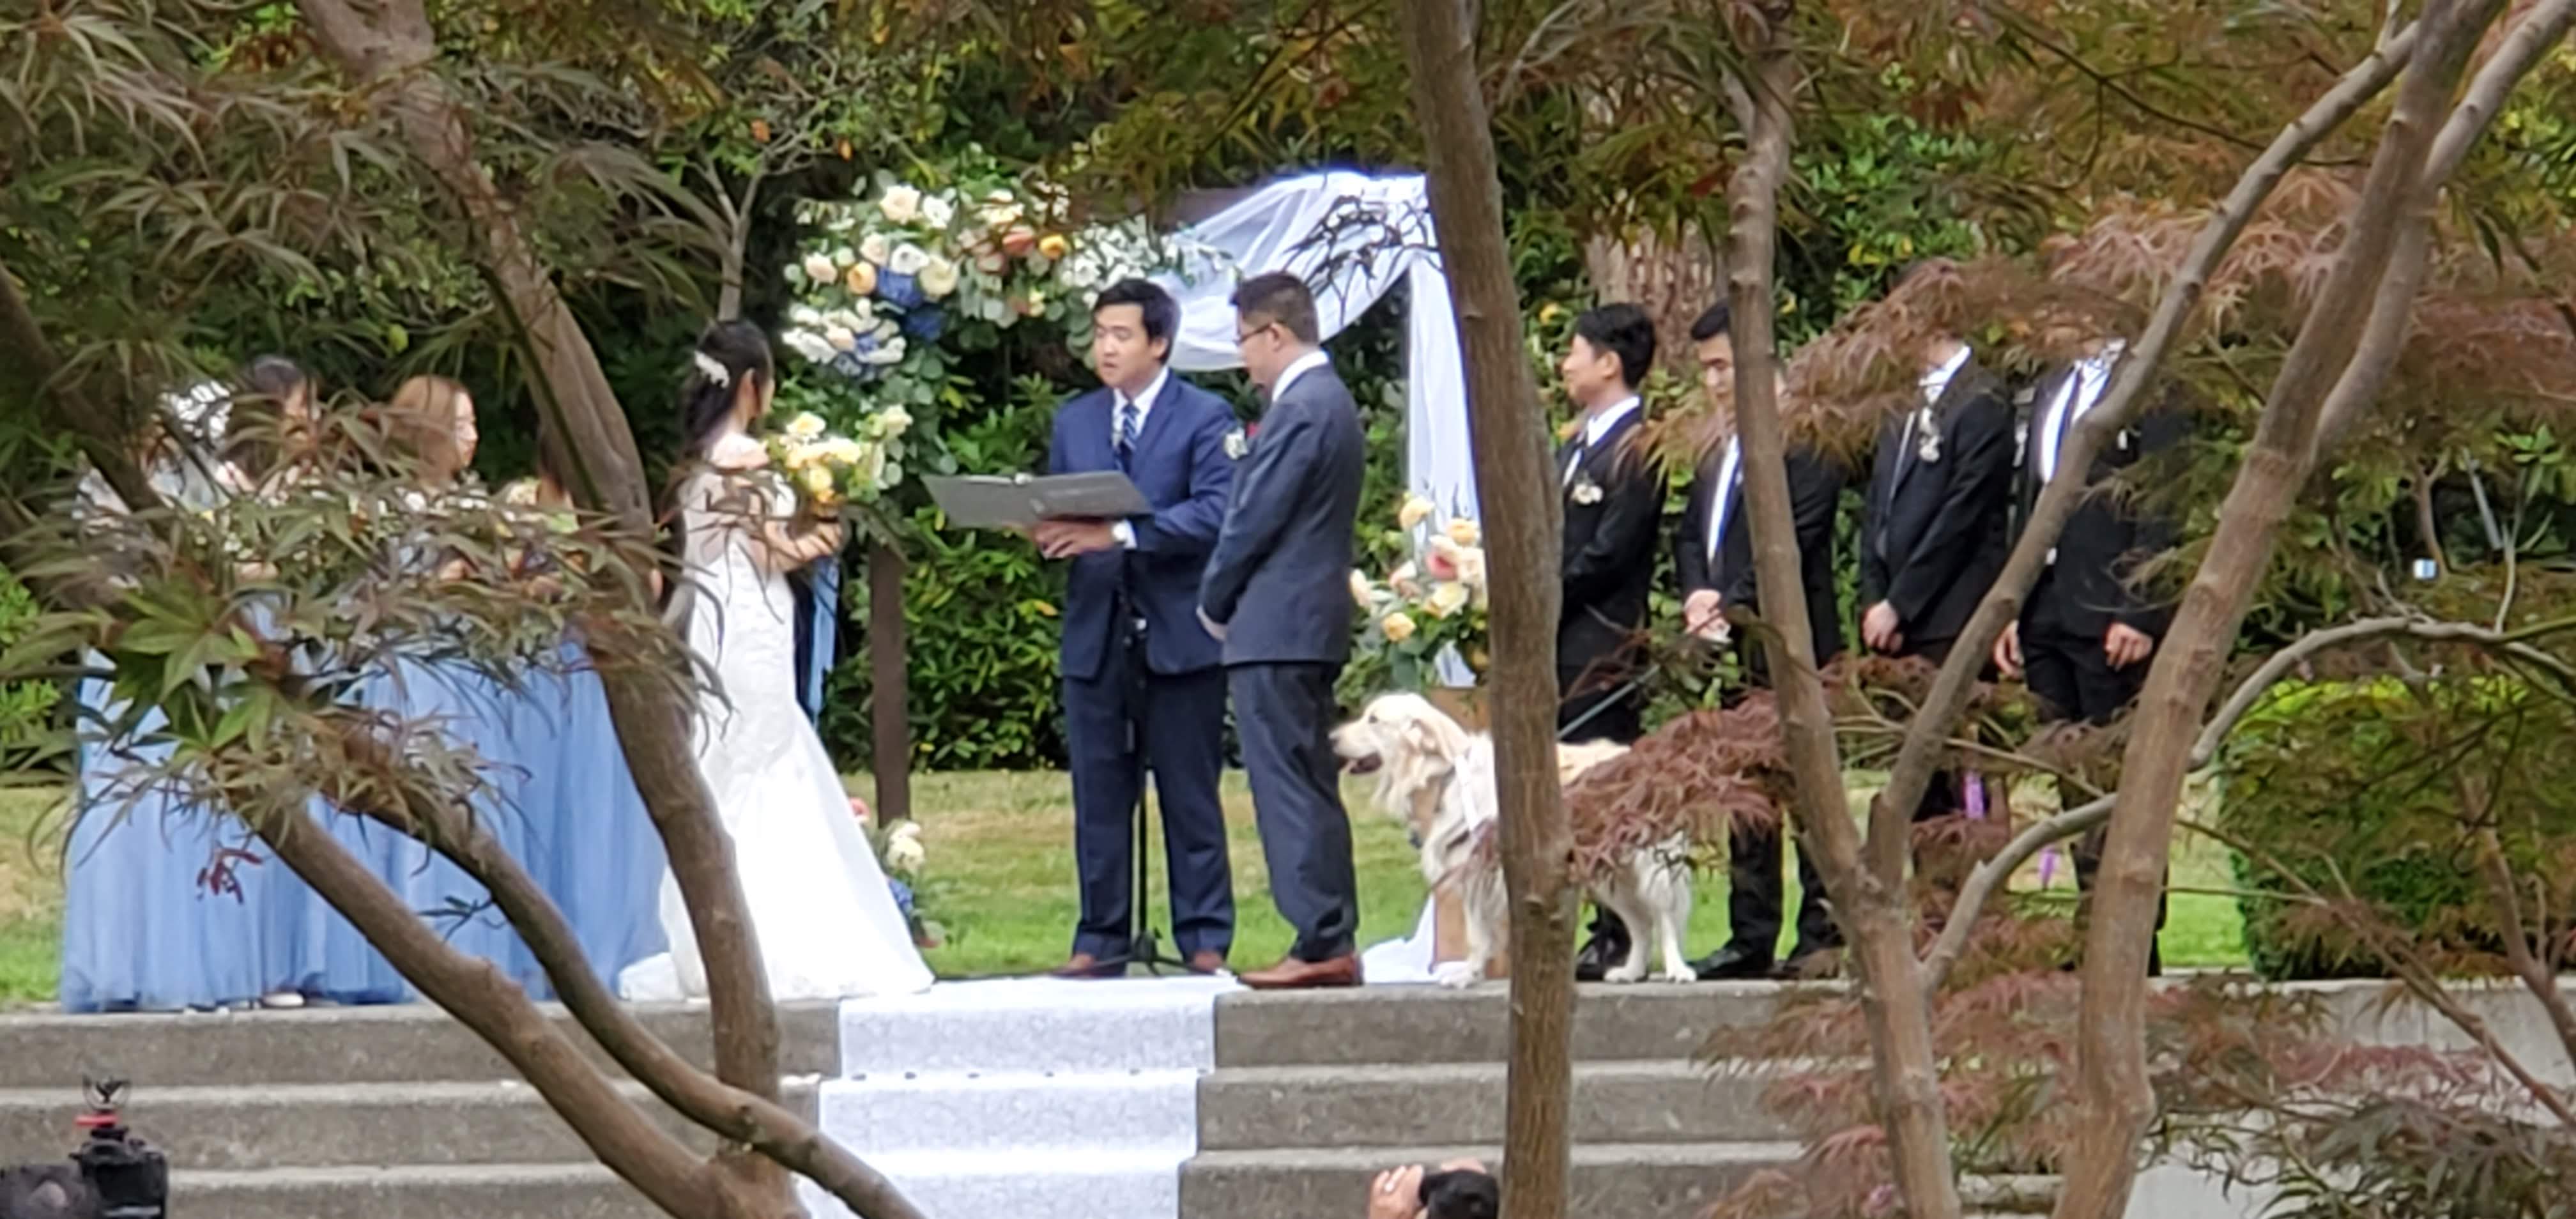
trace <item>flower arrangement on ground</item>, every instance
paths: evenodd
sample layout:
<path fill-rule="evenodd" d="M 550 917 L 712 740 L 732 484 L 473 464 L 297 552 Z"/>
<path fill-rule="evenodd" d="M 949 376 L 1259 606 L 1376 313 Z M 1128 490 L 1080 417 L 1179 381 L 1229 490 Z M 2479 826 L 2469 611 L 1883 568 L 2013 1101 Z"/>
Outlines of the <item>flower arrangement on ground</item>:
<path fill-rule="evenodd" d="M 1406 557 L 1380 580 L 1356 569 L 1351 574 L 1351 591 L 1361 619 L 1358 647 L 1364 665 L 1385 668 L 1388 681 L 1398 688 L 1421 689 L 1438 684 L 1436 668 L 1439 657 L 1452 647 L 1473 672 L 1482 674 L 1490 660 L 1486 649 L 1488 589 L 1485 555 L 1477 522 L 1459 515 L 1437 524 L 1435 505 L 1418 495 L 1407 495 L 1397 510 L 1393 536 Z"/>
<path fill-rule="evenodd" d="M 887 874 L 890 890 L 919 947 L 926 949 L 941 947 L 945 937 L 944 929 L 921 912 L 916 886 L 920 883 L 926 856 L 919 824 L 909 818 L 881 826 L 863 799 L 853 796 L 848 801 L 853 816 L 860 822 L 879 861 Z"/>

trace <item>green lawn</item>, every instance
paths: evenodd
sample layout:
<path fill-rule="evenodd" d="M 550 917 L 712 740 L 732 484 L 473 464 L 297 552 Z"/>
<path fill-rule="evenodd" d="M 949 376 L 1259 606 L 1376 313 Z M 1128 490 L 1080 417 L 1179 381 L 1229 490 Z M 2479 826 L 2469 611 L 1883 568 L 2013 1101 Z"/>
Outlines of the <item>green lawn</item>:
<path fill-rule="evenodd" d="M 918 775 L 914 795 L 928 853 L 924 908 L 948 930 L 949 942 L 929 955 L 934 968 L 947 978 L 1024 973 L 1052 967 L 1065 957 L 1076 910 L 1068 780 L 1052 772 Z M 61 906 L 57 797 L 41 791 L 0 789 L 0 1005 L 50 1001 L 56 988 Z M 1401 825 L 1369 806 L 1366 783 L 1353 782 L 1346 793 L 1354 818 L 1364 944 L 1407 935 L 1415 925 L 1426 890 Z M 1225 788 L 1238 902 L 1238 932 L 1233 959 L 1238 966 L 1266 965 L 1284 953 L 1293 938 L 1267 897 L 1265 871 L 1241 774 L 1229 774 Z M 2183 967 L 2242 966 L 2241 926 L 2232 900 L 2222 896 L 2179 892 L 2162 943 L 2167 964 Z M 1721 872 L 1700 878 L 1688 947 L 1694 956 L 1715 949 L 1725 938 L 1725 881 Z M 2176 888 L 2223 888 L 2231 884 L 2223 854 L 2198 839 L 2177 841 Z M 2045 785 L 2021 793 L 2017 806 L 2036 810 L 2049 806 Z M 1866 801 L 1869 777 L 1855 775 L 1854 802 Z M 2056 886 L 2071 889 L 2072 877 L 2061 865 Z M 1157 841 L 1154 888 L 1163 891 Z M 1155 925 L 1167 927 L 1158 899 Z"/>

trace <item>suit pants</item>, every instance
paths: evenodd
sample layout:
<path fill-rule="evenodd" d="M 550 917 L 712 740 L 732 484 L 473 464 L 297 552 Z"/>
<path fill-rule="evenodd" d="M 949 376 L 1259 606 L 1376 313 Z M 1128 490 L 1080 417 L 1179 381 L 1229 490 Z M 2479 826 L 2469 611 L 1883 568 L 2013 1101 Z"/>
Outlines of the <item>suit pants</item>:
<path fill-rule="evenodd" d="M 1789 827 L 1785 822 L 1766 827 L 1740 826 L 1731 831 L 1729 843 L 1729 947 L 1764 961 L 1776 957 L 1784 903 L 1783 867 Z M 1843 941 L 1832 919 L 1825 886 L 1805 846 L 1798 850 L 1798 873 L 1802 891 L 1792 960 L 1839 946 Z M 1768 669 L 1757 646 L 1748 641 L 1744 652 L 1746 677 L 1750 686 L 1768 688 Z"/>
<path fill-rule="evenodd" d="M 1183 959 L 1202 951 L 1228 952 L 1235 932 L 1227 832 L 1220 796 L 1226 692 L 1225 672 L 1215 667 L 1181 675 L 1144 674 L 1140 690 L 1123 642 L 1113 644 L 1097 678 L 1063 682 L 1075 807 L 1075 847 L 1082 905 L 1072 950 L 1112 961 L 1129 955 L 1139 912 L 1132 910 L 1138 833 L 1134 820 L 1147 762 L 1160 809 L 1168 869 L 1174 945 Z"/>
<path fill-rule="evenodd" d="M 2052 630 L 2031 630 L 2020 637 L 2028 687 L 2043 702 L 2056 720 L 2080 720 L 2096 725 L 2110 722 L 2134 701 L 2144 683 L 2150 662 L 2141 661 L 2119 670 L 2109 666 L 2102 640 Z M 2079 899 L 2079 922 L 2089 910 L 2089 898 L 2107 837 L 2107 828 L 2093 830 L 2078 841 L 2072 853 L 2080 891 L 2088 896 Z M 2155 927 L 2160 931 L 2166 924 L 2168 900 L 2160 894 Z"/>
<path fill-rule="evenodd" d="M 1333 663 L 1261 663 L 1234 666 L 1227 671 L 1241 744 L 1275 904 L 1297 935 L 1290 955 L 1308 962 L 1331 960 L 1354 953 L 1358 914 L 1351 827 L 1340 793 L 1340 763 L 1329 739 L 1337 707 L 1334 690 L 1341 666 Z"/>

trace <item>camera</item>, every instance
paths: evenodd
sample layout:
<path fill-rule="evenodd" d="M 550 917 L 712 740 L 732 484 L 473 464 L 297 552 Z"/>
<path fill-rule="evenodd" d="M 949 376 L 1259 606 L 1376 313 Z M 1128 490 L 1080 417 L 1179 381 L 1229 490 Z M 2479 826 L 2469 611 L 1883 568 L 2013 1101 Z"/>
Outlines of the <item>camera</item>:
<path fill-rule="evenodd" d="M 166 1219 L 169 1171 L 165 1155 L 129 1133 L 121 1122 L 121 1098 L 128 1085 L 126 1080 L 83 1078 L 86 1111 L 74 1121 L 83 1141 L 70 1155 L 71 1165 L 30 1165 L 0 1172 L 0 1219 Z"/>

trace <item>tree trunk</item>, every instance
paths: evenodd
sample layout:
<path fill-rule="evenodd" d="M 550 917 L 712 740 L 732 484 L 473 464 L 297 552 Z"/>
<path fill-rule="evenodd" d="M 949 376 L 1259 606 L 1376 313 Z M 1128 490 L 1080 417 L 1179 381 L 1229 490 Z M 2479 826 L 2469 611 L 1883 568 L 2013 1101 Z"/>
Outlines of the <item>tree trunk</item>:
<path fill-rule="evenodd" d="M 874 811 L 882 825 L 911 818 L 910 737 L 908 714 L 908 665 L 904 603 L 904 580 L 907 564 L 901 552 L 880 541 L 870 545 L 867 569 L 869 584 L 869 649 L 871 673 L 872 770 L 874 783 Z"/>
<path fill-rule="evenodd" d="M 1772 680 L 1797 791 L 1794 813 L 1803 849 L 1814 851 L 1830 893 L 1835 916 L 1853 945 L 1861 1006 L 1872 1044 L 1877 1108 L 1907 1213 L 1922 1219 L 1954 1219 L 1960 1212 L 1943 1110 L 1928 993 L 1919 981 L 1910 910 L 1901 876 L 1891 885 L 1863 866 L 1864 844 L 1846 803 L 1834 725 L 1813 651 L 1785 463 L 1785 437 L 1779 411 L 1774 299 L 1778 188 L 1787 171 L 1791 138 L 1790 94 L 1798 85 L 1798 67 L 1777 29 L 1749 16 L 1739 39 L 1751 71 L 1746 155 L 1730 185 L 1732 244 L 1729 256 L 1732 332 L 1737 362 L 1734 404 L 1764 620 L 1781 628 L 1763 633 L 1774 654 L 1787 653 L 1788 663 L 1773 665 Z"/>
<path fill-rule="evenodd" d="M 1562 807 L 1555 755 L 1555 636 L 1560 605 L 1561 509 L 1545 449 L 1545 426 L 1522 342 L 1519 303 L 1505 234 L 1495 150 L 1480 84 L 1472 23 L 1465 0 L 1403 0 L 1399 10 L 1416 107 L 1426 139 L 1428 190 L 1468 372 L 1471 439 L 1489 558 L 1492 705 L 1502 851 L 1511 912 L 1510 1036 L 1502 1197 L 1511 1219 L 1560 1219 L 1567 1211 L 1573 986 L 1572 840 Z"/>
<path fill-rule="evenodd" d="M 2411 313 L 2419 270 L 2394 267 L 2391 255 L 2402 248 L 2422 249 L 2408 230 L 2429 224 L 2440 183 L 2425 180 L 2428 151 L 2473 49 L 2503 0 L 2429 0 L 2421 20 L 2423 42 L 2409 68 L 2333 266 L 2272 388 L 2250 450 L 2224 505 L 2210 548 L 2157 655 L 2134 716 L 2085 938 L 2077 1094 L 2083 1108 L 2056 1219 L 2120 1219 L 2134 1187 L 2139 1140 L 2155 1112 L 2145 1057 L 2144 998 L 2146 960 L 2192 742 L 2283 522 L 2320 454 L 2316 443 L 2329 398 L 2374 398 L 2392 362 L 2363 347 L 2366 323 Z M 2385 326 L 2368 326 L 2378 341 L 2389 341 Z"/>

